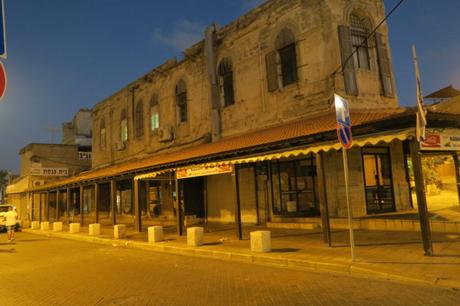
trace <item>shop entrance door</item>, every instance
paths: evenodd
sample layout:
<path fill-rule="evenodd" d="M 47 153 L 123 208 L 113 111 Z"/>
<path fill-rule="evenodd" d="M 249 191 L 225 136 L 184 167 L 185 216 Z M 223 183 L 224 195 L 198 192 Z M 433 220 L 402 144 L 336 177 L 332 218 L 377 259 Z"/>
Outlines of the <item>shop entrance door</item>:
<path fill-rule="evenodd" d="M 185 216 L 194 216 L 200 219 L 204 219 L 205 215 L 204 184 L 204 177 L 196 177 L 192 178 L 188 178 L 183 180 L 183 190 L 184 208 Z"/>

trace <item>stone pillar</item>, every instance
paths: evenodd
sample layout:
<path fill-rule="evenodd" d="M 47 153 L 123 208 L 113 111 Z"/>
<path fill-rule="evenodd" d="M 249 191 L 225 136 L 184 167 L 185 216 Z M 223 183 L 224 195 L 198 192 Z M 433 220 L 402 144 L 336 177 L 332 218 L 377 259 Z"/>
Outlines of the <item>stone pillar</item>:
<path fill-rule="evenodd" d="M 204 229 L 201 227 L 189 227 L 191 228 L 187 228 L 187 245 L 190 246 L 201 246 L 203 243 L 203 237 Z"/>
<path fill-rule="evenodd" d="M 251 251 L 254 252 L 270 252 L 271 250 L 271 232 L 269 231 L 256 231 L 250 233 L 250 237 Z"/>

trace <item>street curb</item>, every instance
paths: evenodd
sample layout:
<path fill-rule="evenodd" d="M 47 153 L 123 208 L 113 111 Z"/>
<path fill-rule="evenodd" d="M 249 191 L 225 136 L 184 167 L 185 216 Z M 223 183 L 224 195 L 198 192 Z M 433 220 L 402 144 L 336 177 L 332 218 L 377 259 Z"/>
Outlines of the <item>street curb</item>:
<path fill-rule="evenodd" d="M 460 281 L 440 279 L 441 278 L 429 279 L 415 278 L 386 272 L 359 266 L 359 263 L 334 263 L 316 260 L 308 260 L 277 257 L 270 256 L 266 253 L 258 254 L 248 254 L 230 251 L 210 250 L 197 247 L 167 245 L 163 242 L 154 243 L 108 238 L 89 236 L 81 234 L 71 234 L 62 232 L 44 231 L 39 230 L 23 229 L 22 232 L 49 237 L 108 245 L 114 247 L 120 247 L 180 255 L 205 258 L 210 258 L 228 261 L 248 263 L 267 266 L 282 267 L 297 270 L 347 274 L 352 276 L 388 280 L 397 282 L 412 283 L 420 285 L 435 286 L 450 289 L 460 289 Z"/>

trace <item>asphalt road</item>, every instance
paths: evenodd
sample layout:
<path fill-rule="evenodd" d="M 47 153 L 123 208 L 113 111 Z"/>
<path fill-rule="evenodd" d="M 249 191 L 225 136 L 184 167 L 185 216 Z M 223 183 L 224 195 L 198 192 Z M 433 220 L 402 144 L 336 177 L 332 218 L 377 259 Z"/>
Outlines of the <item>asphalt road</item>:
<path fill-rule="evenodd" d="M 280 268 L 156 253 L 152 252 L 42 237 L 30 234 L 19 233 L 14 244 L 7 243 L 5 234 L 0 234 L 0 305 L 185 305 L 450 305 L 459 305 L 460 292 L 451 290 L 385 281 L 356 278 L 349 276 L 289 270 Z"/>

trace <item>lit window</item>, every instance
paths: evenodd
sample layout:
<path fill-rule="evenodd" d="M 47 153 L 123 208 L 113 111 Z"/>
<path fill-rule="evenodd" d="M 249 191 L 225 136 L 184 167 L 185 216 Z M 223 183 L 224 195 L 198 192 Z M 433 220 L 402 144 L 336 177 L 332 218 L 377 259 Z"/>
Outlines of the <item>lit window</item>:
<path fill-rule="evenodd" d="M 121 142 L 126 142 L 128 139 L 128 124 L 126 110 L 124 109 L 121 114 L 120 127 L 120 136 Z"/>
<path fill-rule="evenodd" d="M 105 121 L 106 120 L 102 119 L 100 125 L 100 146 L 103 150 L 106 146 L 106 132 Z"/>
<path fill-rule="evenodd" d="M 150 102 L 150 123 L 151 131 L 154 131 L 160 127 L 159 108 L 159 104 L 158 97 L 157 95 L 153 95 Z"/>

